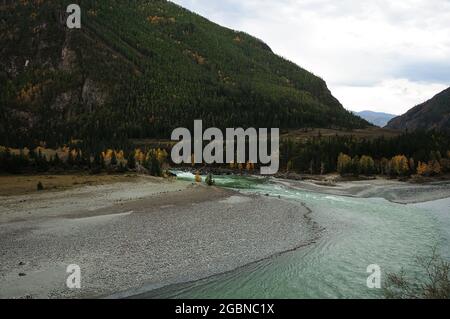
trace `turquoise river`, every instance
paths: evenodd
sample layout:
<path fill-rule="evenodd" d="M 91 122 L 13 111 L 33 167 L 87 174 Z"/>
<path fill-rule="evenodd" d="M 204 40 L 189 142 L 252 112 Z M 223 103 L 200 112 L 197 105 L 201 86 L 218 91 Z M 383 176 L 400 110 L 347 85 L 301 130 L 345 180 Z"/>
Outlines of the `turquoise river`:
<path fill-rule="evenodd" d="M 310 216 L 319 227 L 317 240 L 312 244 L 297 250 L 276 255 L 271 258 L 239 268 L 233 271 L 194 282 L 174 285 L 149 292 L 143 295 L 148 298 L 340 298 L 380 298 L 384 296 L 381 289 L 369 289 L 366 283 L 368 276 L 367 269 L 368 265 L 377 264 L 382 268 L 382 279 L 386 273 L 397 272 L 403 268 L 408 276 L 420 276 L 419 268 L 415 261 L 417 257 L 428 256 L 435 246 L 444 258 L 450 258 L 450 198 L 417 204 L 396 204 L 380 198 L 361 198 L 330 195 L 307 191 L 292 188 L 276 180 L 262 178 L 229 176 L 215 178 L 218 186 L 234 189 L 244 193 L 255 193 L 278 197 L 303 203 L 312 211 Z M 180 173 L 179 179 L 193 180 L 192 174 Z"/>

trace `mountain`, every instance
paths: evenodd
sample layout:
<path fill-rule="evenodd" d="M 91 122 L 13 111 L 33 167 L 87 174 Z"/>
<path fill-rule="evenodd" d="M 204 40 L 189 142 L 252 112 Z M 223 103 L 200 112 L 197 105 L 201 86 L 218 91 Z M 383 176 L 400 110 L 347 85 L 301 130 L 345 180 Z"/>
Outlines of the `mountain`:
<path fill-rule="evenodd" d="M 361 112 L 357 112 L 356 114 L 370 123 L 371 123 L 377 126 L 382 127 L 386 126 L 389 121 L 395 117 L 397 116 L 395 115 L 381 112 L 367 111 L 363 111 Z"/>
<path fill-rule="evenodd" d="M 355 128 L 366 127 L 368 123 L 345 110 L 337 99 L 333 97 L 323 80 L 298 66 L 274 54 L 265 43 L 247 34 L 222 27 L 171 2 L 159 0 L 111 1 L 78 0 L 82 13 L 82 29 L 67 29 L 66 7 L 73 1 L 67 0 L 12 1 L 2 0 L 0 7 L 0 145 L 15 145 L 41 141 L 51 144 L 60 144 L 72 139 L 89 139 L 93 141 L 112 141 L 129 138 L 168 138 L 175 127 L 193 127 L 193 119 L 202 119 L 206 127 L 277 127 L 284 129 L 307 127 L 334 127 Z"/>
<path fill-rule="evenodd" d="M 388 123 L 387 128 L 412 131 L 417 130 L 430 130 L 434 129 L 439 130 L 450 130 L 450 87 L 424 103 L 413 108 L 403 115 L 393 119 Z"/>

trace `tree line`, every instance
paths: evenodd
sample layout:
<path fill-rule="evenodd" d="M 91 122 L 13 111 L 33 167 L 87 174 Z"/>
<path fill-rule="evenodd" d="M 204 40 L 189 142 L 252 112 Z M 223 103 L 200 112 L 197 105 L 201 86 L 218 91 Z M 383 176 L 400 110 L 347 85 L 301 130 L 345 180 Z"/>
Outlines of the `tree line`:
<path fill-rule="evenodd" d="M 282 139 L 280 145 L 280 166 L 283 170 L 300 173 L 317 174 L 324 174 L 337 172 L 343 175 L 371 175 L 378 174 L 390 176 L 403 176 L 414 175 L 433 176 L 450 172 L 450 133 L 429 131 L 406 133 L 393 138 L 379 137 L 372 139 L 363 139 L 352 136 L 341 136 L 323 137 L 319 135 L 301 141 L 290 138 Z M 86 170 L 92 172 L 138 170 L 160 177 L 166 167 L 174 166 L 169 156 L 171 149 L 171 143 L 159 143 L 138 149 L 128 142 L 118 142 L 114 148 L 105 143 L 96 143 L 92 140 L 73 140 L 69 145 L 54 149 L 45 147 L 45 143 L 34 147 L 17 149 L 0 147 L 0 172 L 13 173 L 56 170 Z M 208 167 L 225 167 L 234 171 L 256 171 L 259 164 L 248 162 L 240 164 L 236 162 L 219 165 L 212 165 Z M 207 165 L 191 163 L 193 168 L 204 167 Z"/>
<path fill-rule="evenodd" d="M 313 137 L 305 141 L 296 141 L 290 138 L 282 141 L 280 150 L 282 166 L 291 171 L 313 174 L 324 174 L 334 172 L 338 172 L 342 174 L 367 175 L 379 174 L 393 176 L 403 176 L 415 174 L 430 176 L 449 172 L 450 168 L 450 134 L 445 132 L 429 131 L 430 132 L 419 131 L 417 132 L 405 133 L 397 137 L 387 138 L 382 136 L 374 139 L 363 139 L 352 136 Z"/>
<path fill-rule="evenodd" d="M 166 174 L 165 170 L 168 166 L 168 152 L 164 149 L 156 148 L 142 149 L 138 148 L 127 151 L 108 149 L 104 151 L 92 153 L 84 152 L 81 148 L 64 146 L 57 149 L 48 149 L 41 146 L 31 150 L 27 148 L 19 149 L 10 149 L 6 147 L 0 146 L 0 173 L 18 174 L 23 173 L 46 172 L 52 171 L 56 172 L 72 170 L 82 171 L 86 171 L 92 174 L 98 174 L 103 172 L 114 173 L 123 173 L 129 171 L 136 171 L 160 177 Z"/>

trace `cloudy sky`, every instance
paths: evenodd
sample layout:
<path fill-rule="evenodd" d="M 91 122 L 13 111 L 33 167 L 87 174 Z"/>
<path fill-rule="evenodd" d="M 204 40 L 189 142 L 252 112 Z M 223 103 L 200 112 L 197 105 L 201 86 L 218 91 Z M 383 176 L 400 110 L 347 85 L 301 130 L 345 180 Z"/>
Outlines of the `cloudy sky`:
<path fill-rule="evenodd" d="M 263 40 L 278 54 L 285 57 L 326 80 L 332 92 L 343 104 L 346 108 L 356 111 L 368 109 L 397 114 L 402 114 L 410 108 L 430 98 L 450 85 L 450 0 L 298 0 L 171 0 L 174 2 L 200 14 L 215 22 L 233 29 L 245 31 Z"/>

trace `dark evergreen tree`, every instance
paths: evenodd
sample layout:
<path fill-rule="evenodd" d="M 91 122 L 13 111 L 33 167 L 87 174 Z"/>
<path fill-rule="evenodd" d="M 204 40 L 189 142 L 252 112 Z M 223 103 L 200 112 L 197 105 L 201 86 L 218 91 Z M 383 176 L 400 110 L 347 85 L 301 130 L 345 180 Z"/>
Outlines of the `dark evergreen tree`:
<path fill-rule="evenodd" d="M 130 151 L 127 160 L 127 165 L 128 169 L 133 170 L 136 168 L 136 164 L 135 155 L 133 151 Z"/>

